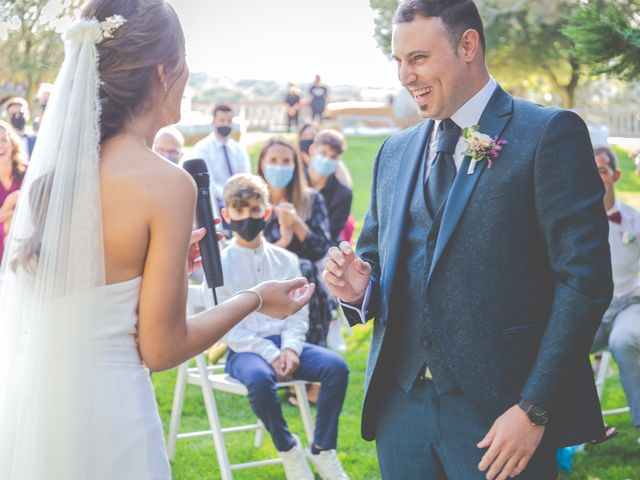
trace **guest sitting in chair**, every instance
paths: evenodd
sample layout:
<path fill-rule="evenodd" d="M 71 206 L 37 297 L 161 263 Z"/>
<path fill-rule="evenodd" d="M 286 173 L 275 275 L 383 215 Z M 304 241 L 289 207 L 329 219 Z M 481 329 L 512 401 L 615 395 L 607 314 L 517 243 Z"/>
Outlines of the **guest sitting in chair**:
<path fill-rule="evenodd" d="M 313 143 L 309 150 L 310 156 L 304 157 L 306 170 L 311 187 L 322 194 L 326 204 L 329 217 L 329 228 L 332 241 L 336 246 L 342 241 L 349 241 L 342 234 L 350 213 L 352 201 L 352 189 L 343 184 L 337 177 L 337 169 L 340 162 L 342 153 L 346 150 L 346 143 L 343 135 L 334 130 L 323 130 L 316 135 Z"/>
<path fill-rule="evenodd" d="M 336 454 L 338 423 L 348 383 L 348 368 L 342 357 L 323 347 L 305 343 L 309 317 L 306 307 L 283 321 L 257 313 L 250 314 L 224 337 L 229 349 L 226 372 L 246 386 L 251 407 L 269 432 L 283 462 L 287 480 L 305 480 L 314 478 L 308 463 L 307 457 L 324 480 L 348 480 Z M 263 281 L 291 278 L 301 276 L 298 259 L 294 254 L 263 239 L 262 231 L 271 213 L 268 201 L 269 193 L 267 186 L 260 177 L 248 174 L 237 174 L 226 182 L 223 192 L 225 207 L 220 212 L 235 234 L 234 238 L 221 254 L 225 285 L 217 289 L 218 297 L 222 301 Z M 275 383 L 291 379 L 321 382 L 313 444 L 304 453 L 298 438 L 291 434 L 283 417 Z"/>
<path fill-rule="evenodd" d="M 616 155 L 609 147 L 599 146 L 594 149 L 597 166 L 606 190 L 604 201 L 605 208 L 609 217 L 609 241 L 611 252 L 614 292 L 613 299 L 603 318 L 602 323 L 594 339 L 593 351 L 597 351 L 608 346 L 619 368 L 621 381 L 630 409 L 632 419 L 637 431 L 638 443 L 640 443 L 640 267 L 640 213 L 615 198 L 614 184 L 621 176 Z"/>

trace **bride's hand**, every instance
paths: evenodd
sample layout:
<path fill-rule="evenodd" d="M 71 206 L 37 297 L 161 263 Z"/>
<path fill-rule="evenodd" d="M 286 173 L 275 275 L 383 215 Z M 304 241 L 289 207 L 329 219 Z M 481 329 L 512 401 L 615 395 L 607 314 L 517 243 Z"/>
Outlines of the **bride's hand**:
<path fill-rule="evenodd" d="M 199 243 L 206 235 L 206 228 L 199 228 L 192 231 L 188 252 L 187 263 L 188 273 L 191 273 L 195 270 L 202 267 L 202 261 Z M 222 233 L 216 231 L 217 238 L 218 242 L 224 238 Z M 215 224 L 217 225 L 221 222 L 221 218 L 215 218 Z"/>
<path fill-rule="evenodd" d="M 295 313 L 307 304 L 311 298 L 315 290 L 315 283 L 308 284 L 306 278 L 301 277 L 292 280 L 280 281 L 269 281 L 261 283 L 252 289 L 258 292 L 263 297 L 263 304 L 258 312 L 273 318 L 284 319 Z"/>

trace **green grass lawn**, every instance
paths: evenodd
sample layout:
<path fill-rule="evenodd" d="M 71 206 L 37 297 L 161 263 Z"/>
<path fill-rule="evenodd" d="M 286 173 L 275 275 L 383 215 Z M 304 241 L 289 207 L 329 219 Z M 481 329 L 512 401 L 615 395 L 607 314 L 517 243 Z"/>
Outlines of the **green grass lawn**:
<path fill-rule="evenodd" d="M 360 412 L 364 371 L 369 344 L 371 324 L 354 329 L 353 336 L 347 337 L 348 350 L 345 356 L 351 371 L 349 388 L 340 421 L 339 452 L 343 465 L 353 480 L 380 479 L 374 444 L 360 439 Z M 574 473 L 561 475 L 561 480 L 640 480 L 640 447 L 635 442 L 635 432 L 628 413 L 607 418 L 608 423 L 616 426 L 620 431 L 618 437 L 604 444 L 587 448 L 585 453 L 576 455 Z M 349 149 L 343 156 L 354 178 L 354 201 L 352 211 L 360 227 L 368 207 L 372 165 L 378 148 L 384 138 L 354 138 L 347 138 Z M 179 441 L 173 471 L 175 480 L 220 479 L 212 440 L 208 437 Z M 257 450 L 253 446 L 253 433 L 228 433 L 226 437 L 230 459 L 234 463 L 254 461 L 275 456 L 276 452 L 267 434 L 263 446 Z M 222 393 L 216 393 L 217 405 L 225 427 L 255 421 L 246 398 Z M 199 387 L 187 386 L 182 425 L 182 431 L 207 429 L 207 418 Z M 152 375 L 165 432 L 168 428 L 175 378 L 175 370 Z M 627 198 L 640 193 L 640 177 L 634 176 L 632 159 L 619 149 L 624 174 L 618 186 Z M 284 479 L 282 467 L 277 465 L 235 472 L 233 477 L 240 480 Z M 604 401 L 605 408 L 616 408 L 626 403 L 617 375 L 608 380 Z M 284 403 L 283 409 L 292 431 L 304 438 L 304 432 L 297 409 Z M 255 146 L 249 149 L 254 162 L 259 148 Z"/>
<path fill-rule="evenodd" d="M 353 480 L 373 480 L 379 478 L 374 444 L 361 440 L 359 433 L 363 378 L 370 337 L 370 325 L 354 329 L 354 335 L 347 338 L 348 346 L 346 358 L 351 371 L 347 396 L 340 419 L 339 450 L 341 461 Z M 209 436 L 195 439 L 179 440 L 176 457 L 173 466 L 173 473 L 176 480 L 220 479 L 212 441 Z M 229 433 L 226 438 L 230 460 L 234 464 L 275 457 L 277 453 L 267 433 L 263 446 L 257 450 L 253 446 L 253 432 Z M 236 395 L 216 392 L 216 402 L 225 427 L 256 422 L 247 399 Z M 199 387 L 187 386 L 182 425 L 182 431 L 204 430 L 208 428 L 207 418 Z M 165 432 L 168 432 L 175 378 L 175 370 L 152 375 Z M 281 465 L 234 472 L 234 479 L 243 480 L 280 480 L 284 478 Z M 292 432 L 304 439 L 304 432 L 298 409 L 283 402 L 283 411 Z"/>

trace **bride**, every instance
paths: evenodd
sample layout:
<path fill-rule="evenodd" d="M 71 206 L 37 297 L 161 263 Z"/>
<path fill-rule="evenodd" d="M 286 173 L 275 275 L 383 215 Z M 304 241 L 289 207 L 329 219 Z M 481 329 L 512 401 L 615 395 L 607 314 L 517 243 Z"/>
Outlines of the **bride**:
<path fill-rule="evenodd" d="M 196 193 L 190 176 L 149 149 L 157 129 L 180 120 L 180 104 L 188 76 L 183 31 L 173 8 L 163 0 L 92 0 L 65 36 L 65 58 L 47 108 L 11 228 L 0 273 L 0 478 L 4 480 L 170 479 L 162 429 L 148 371 L 172 368 L 206 349 L 249 313 L 257 309 L 272 317 L 285 318 L 307 303 L 314 290 L 303 279 L 263 283 L 206 312 L 186 318 L 187 269 L 192 268 L 197 254 L 195 243 L 205 232 L 192 232 Z"/>

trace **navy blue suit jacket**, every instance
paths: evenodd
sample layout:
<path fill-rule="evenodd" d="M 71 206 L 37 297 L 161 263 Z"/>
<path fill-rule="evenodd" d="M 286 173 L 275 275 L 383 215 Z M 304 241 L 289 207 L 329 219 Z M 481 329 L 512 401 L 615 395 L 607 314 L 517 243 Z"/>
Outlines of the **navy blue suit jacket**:
<path fill-rule="evenodd" d="M 362 431 L 364 439 L 375 438 L 374 421 L 382 379 L 393 374 L 385 370 L 385 357 L 402 354 L 385 343 L 385 334 L 393 325 L 393 288 L 423 288 L 424 309 L 434 320 L 437 340 L 461 391 L 492 421 L 523 398 L 550 411 L 551 420 L 544 437 L 557 445 L 576 444 L 602 436 L 603 426 L 588 355 L 595 332 L 612 295 L 612 285 L 607 222 L 603 204 L 604 187 L 596 169 L 591 143 L 584 122 L 573 112 L 539 106 L 511 97 L 498 86 L 479 121 L 479 131 L 508 141 L 490 169 L 485 161 L 478 163 L 472 176 L 467 173 L 470 158 L 465 158 L 453 184 L 443 216 L 425 286 L 395 284 L 412 186 L 420 173 L 421 156 L 434 122 L 428 120 L 388 138 L 380 149 L 374 167 L 370 205 L 357 246 L 357 253 L 372 266 L 371 295 L 365 318 L 376 318 L 365 380 Z M 360 323 L 357 313 L 345 308 L 350 324 Z"/>

